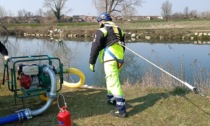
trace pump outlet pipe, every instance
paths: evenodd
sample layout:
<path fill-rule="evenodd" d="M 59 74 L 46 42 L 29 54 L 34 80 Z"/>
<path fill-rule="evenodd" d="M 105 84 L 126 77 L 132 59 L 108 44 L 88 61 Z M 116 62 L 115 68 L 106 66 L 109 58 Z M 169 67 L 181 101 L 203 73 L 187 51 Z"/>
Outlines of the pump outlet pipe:
<path fill-rule="evenodd" d="M 51 68 L 46 66 L 46 67 L 43 68 L 43 72 L 47 74 L 49 74 L 51 81 L 51 87 L 50 91 L 48 95 L 49 99 L 44 106 L 39 109 L 35 110 L 30 110 L 29 108 L 20 110 L 15 112 L 16 113 L 3 117 L 0 118 L 0 125 L 6 124 L 9 123 L 20 121 L 22 121 L 26 119 L 30 119 L 34 116 L 36 116 L 42 113 L 48 109 L 53 102 L 57 96 L 57 92 L 56 91 L 57 87 L 56 82 L 56 76 L 52 69 Z"/>
<path fill-rule="evenodd" d="M 34 116 L 36 116 L 42 113 L 48 109 L 53 102 L 56 97 L 57 97 L 57 93 L 56 91 L 57 87 L 56 82 L 56 76 L 52 69 L 51 69 L 48 67 L 44 67 L 43 70 L 43 72 L 47 73 L 48 74 L 49 74 L 51 81 L 51 88 L 49 93 L 48 94 L 49 99 L 43 107 L 39 109 L 31 111 L 31 115 Z"/>
<path fill-rule="evenodd" d="M 181 80 L 168 72 L 162 68 L 158 66 L 152 62 L 140 55 L 135 52 L 121 43 L 119 43 L 119 44 L 127 49 L 133 53 L 147 62 L 157 68 L 163 72 L 167 74 L 176 80 L 182 83 L 183 84 L 195 93 L 198 94 L 200 92 L 198 88 L 194 87 L 188 83 Z"/>

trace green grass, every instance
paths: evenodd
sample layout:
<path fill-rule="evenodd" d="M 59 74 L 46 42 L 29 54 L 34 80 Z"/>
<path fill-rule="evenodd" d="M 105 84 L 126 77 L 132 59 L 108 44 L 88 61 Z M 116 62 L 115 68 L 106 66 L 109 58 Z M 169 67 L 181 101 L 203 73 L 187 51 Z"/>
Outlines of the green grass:
<path fill-rule="evenodd" d="M 195 30 L 210 30 L 208 26 L 210 25 L 210 21 L 208 20 L 177 20 L 173 21 L 157 20 L 152 20 L 150 21 L 130 21 L 132 22 L 121 21 L 115 22 L 117 25 L 126 30 L 134 30 L 153 29 L 176 29 Z M 29 23 L 21 24 L 3 24 L 9 29 L 16 29 L 24 27 L 33 28 L 33 29 L 41 31 L 47 29 L 45 28 L 54 27 L 63 28 L 66 30 L 64 31 L 79 30 L 94 30 L 98 29 L 98 23 L 96 22 L 75 22 L 71 23 L 59 23 L 41 24 L 27 24 Z"/>
<path fill-rule="evenodd" d="M 144 87 L 137 85 L 129 86 L 131 85 L 124 85 L 123 90 L 125 94 L 127 110 L 129 117 L 122 119 L 123 118 L 112 117 L 109 113 L 110 110 L 114 109 L 114 106 L 106 105 L 106 91 L 104 88 L 84 89 L 85 88 L 77 89 L 70 89 L 66 87 L 63 87 L 62 92 L 64 95 L 67 102 L 68 108 L 70 112 L 72 121 L 74 126 L 141 126 L 178 126 L 176 125 L 185 126 L 199 126 L 210 125 L 210 120 L 209 122 L 210 114 L 210 101 L 201 95 L 197 95 L 190 91 L 179 87 L 175 88 L 166 88 L 148 87 Z M 5 125 L 8 126 L 57 126 L 57 119 L 58 109 L 57 104 L 54 104 L 46 111 L 42 114 L 31 119 L 21 122 L 17 122 Z M 0 97 L 0 117 L 2 117 L 14 113 L 14 111 L 19 110 L 23 108 L 21 100 L 17 100 L 17 106 L 14 105 L 14 101 L 13 94 L 7 91 L 6 87 L 2 86 Z M 30 108 L 31 110 L 36 109 L 40 107 L 44 104 L 39 98 L 35 98 L 31 99 L 28 98 L 24 100 L 25 106 Z"/>

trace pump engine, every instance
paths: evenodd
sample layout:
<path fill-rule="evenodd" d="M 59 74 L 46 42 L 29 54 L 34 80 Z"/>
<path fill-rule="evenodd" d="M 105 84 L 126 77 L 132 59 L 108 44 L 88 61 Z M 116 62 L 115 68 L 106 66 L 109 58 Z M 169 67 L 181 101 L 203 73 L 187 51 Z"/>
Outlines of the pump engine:
<path fill-rule="evenodd" d="M 39 72 L 39 69 L 37 65 L 26 65 L 20 64 L 18 67 L 18 78 L 17 78 L 19 81 L 22 88 L 28 89 L 32 89 L 36 88 L 34 89 L 38 88 L 39 84 L 39 80 L 38 76 Z"/>
<path fill-rule="evenodd" d="M 50 79 L 49 75 L 44 73 L 43 70 L 44 66 L 43 65 L 39 66 L 35 64 L 30 65 L 26 65 L 20 64 L 18 67 L 18 77 L 17 79 L 19 80 L 21 88 L 24 89 L 31 89 L 44 88 L 48 88 L 50 85 Z"/>

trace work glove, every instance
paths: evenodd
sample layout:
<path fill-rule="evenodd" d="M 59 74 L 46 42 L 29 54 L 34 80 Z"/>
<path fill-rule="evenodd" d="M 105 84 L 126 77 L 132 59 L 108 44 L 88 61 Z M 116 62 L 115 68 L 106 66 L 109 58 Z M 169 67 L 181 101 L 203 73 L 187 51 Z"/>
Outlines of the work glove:
<path fill-rule="evenodd" d="M 95 64 L 89 64 L 90 70 L 93 72 L 95 72 L 95 68 L 94 70 Z"/>
<path fill-rule="evenodd" d="M 9 58 L 9 56 L 4 56 L 4 60 L 7 61 Z"/>

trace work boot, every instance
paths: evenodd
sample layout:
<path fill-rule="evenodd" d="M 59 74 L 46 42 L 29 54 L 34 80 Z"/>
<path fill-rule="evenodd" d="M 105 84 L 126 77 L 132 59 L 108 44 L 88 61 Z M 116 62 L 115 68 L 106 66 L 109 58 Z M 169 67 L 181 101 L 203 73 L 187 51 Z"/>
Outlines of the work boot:
<path fill-rule="evenodd" d="M 110 105 L 116 106 L 116 100 L 109 100 L 106 102 Z"/>
<path fill-rule="evenodd" d="M 112 112 L 110 112 L 112 116 L 120 117 L 123 118 L 127 117 L 126 111 L 125 100 L 122 96 L 121 98 L 115 98 L 116 102 L 116 109 L 111 111 Z"/>
<path fill-rule="evenodd" d="M 127 115 L 125 112 L 122 111 L 121 113 L 120 111 L 115 109 L 115 110 L 110 111 L 110 113 L 112 116 L 124 118 L 128 116 Z"/>
<path fill-rule="evenodd" d="M 113 105 L 116 106 L 116 100 L 114 96 L 109 94 L 107 94 L 107 98 L 108 98 L 107 102 L 109 105 Z"/>

